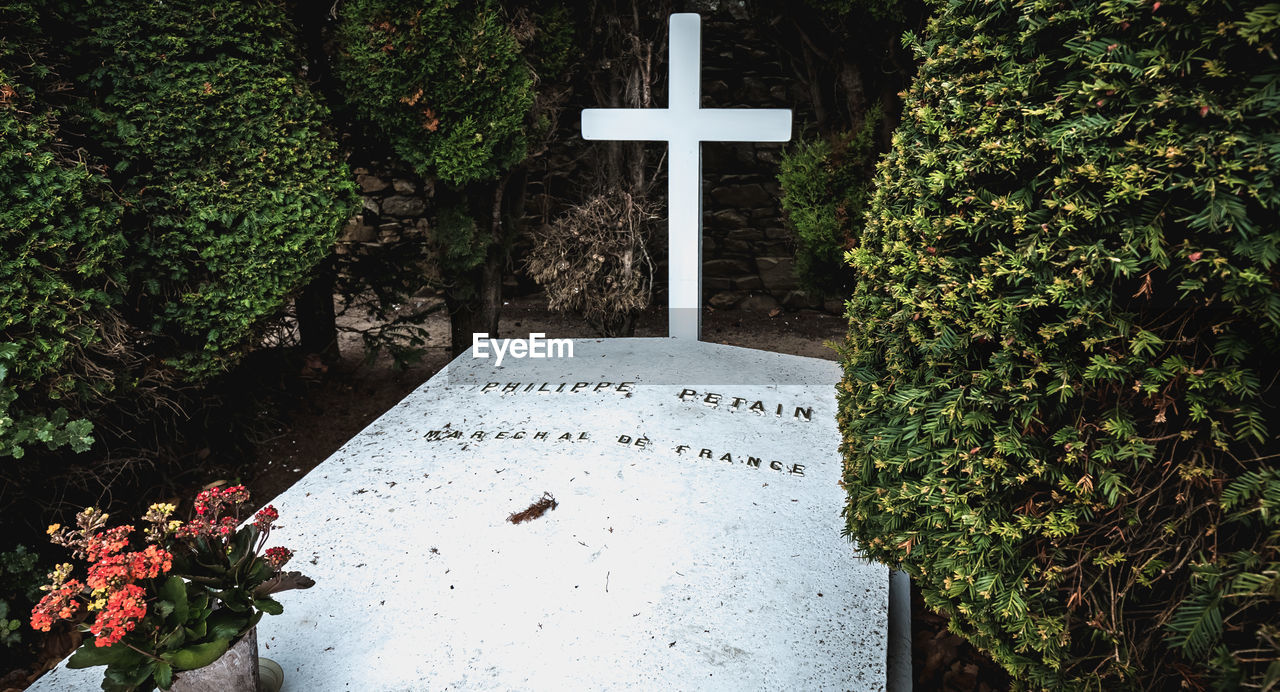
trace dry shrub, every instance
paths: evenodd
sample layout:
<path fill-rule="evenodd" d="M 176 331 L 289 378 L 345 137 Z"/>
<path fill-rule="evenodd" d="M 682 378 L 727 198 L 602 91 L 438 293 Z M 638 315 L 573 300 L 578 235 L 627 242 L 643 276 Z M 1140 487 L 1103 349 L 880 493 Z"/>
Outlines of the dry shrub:
<path fill-rule="evenodd" d="M 621 191 L 612 191 L 597 196 L 571 209 L 537 234 L 527 264 L 528 274 L 547 291 L 548 306 L 554 310 L 577 312 L 606 336 L 624 335 L 633 330 L 635 315 L 648 306 L 651 296 L 653 267 L 646 247 L 653 215 L 648 201 Z"/>

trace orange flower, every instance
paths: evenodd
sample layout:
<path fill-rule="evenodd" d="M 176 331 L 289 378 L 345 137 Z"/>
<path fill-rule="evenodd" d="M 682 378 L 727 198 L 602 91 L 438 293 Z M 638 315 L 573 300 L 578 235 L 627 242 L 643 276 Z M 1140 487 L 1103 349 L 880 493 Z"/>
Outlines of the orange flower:
<path fill-rule="evenodd" d="M 119 641 L 136 626 L 136 622 L 146 615 L 145 589 L 135 584 L 128 584 L 109 594 L 106 606 L 98 615 L 89 631 L 96 636 L 95 647 L 108 647 Z"/>
<path fill-rule="evenodd" d="M 71 618 L 78 611 L 79 603 L 73 599 L 83 588 L 83 584 L 76 580 L 68 580 L 60 586 L 51 590 L 32 610 L 31 625 L 34 629 L 48 632 L 54 621 Z"/>

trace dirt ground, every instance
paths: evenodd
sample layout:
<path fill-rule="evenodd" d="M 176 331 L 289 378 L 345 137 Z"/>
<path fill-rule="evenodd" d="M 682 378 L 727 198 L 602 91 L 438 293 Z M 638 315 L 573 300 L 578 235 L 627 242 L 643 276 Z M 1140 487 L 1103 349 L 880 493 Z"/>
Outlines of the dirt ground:
<path fill-rule="evenodd" d="M 426 323 L 431 339 L 424 359 L 406 370 L 395 370 L 387 357 L 363 365 L 363 348 L 355 335 L 340 342 L 344 362 L 331 367 L 310 389 L 302 406 L 284 416 L 274 435 L 264 441 L 259 450 L 260 468 L 249 483 L 253 496 L 264 503 L 287 488 L 449 362 L 449 327 L 443 313 L 437 313 Z M 841 317 L 817 311 L 758 313 L 734 310 L 706 312 L 703 317 L 703 341 L 834 360 L 838 359 L 833 345 L 842 339 L 847 322 Z M 946 618 L 923 610 L 918 594 L 913 594 L 913 664 L 916 690 L 983 691 L 1008 690 L 1010 681 L 1001 669 L 946 628 Z M 541 331 L 549 338 L 594 337 L 600 336 L 575 316 L 549 312 L 541 295 L 510 300 L 504 307 L 499 334 L 508 338 Z M 656 310 L 641 317 L 635 336 L 663 336 L 667 332 L 665 311 Z"/>

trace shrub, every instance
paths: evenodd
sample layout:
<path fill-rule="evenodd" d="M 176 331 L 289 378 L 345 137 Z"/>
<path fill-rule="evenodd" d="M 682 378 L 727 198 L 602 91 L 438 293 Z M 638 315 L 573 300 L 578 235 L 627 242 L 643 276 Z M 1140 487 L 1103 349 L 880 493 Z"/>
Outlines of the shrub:
<path fill-rule="evenodd" d="M 353 181 L 322 124 L 328 115 L 296 73 L 299 60 L 281 2 L 154 2 L 130 1 L 91 4 L 76 21 L 89 28 L 83 49 L 91 66 L 83 81 L 96 97 L 90 116 L 91 136 L 99 141 L 130 210 L 126 218 L 130 248 L 131 306 L 142 325 L 173 340 L 166 355 L 191 379 L 204 379 L 234 362 L 251 344 L 264 322 L 278 315 L 287 298 L 306 281 L 312 268 L 329 253 L 339 228 L 357 207 Z"/>
<path fill-rule="evenodd" d="M 0 277 L 0 395 L 0 456 L 20 457 L 33 445 L 84 451 L 90 443 L 90 423 L 67 413 L 84 390 L 105 385 L 102 379 L 88 376 L 72 362 L 83 358 L 85 349 L 102 339 L 98 323 L 119 299 L 120 266 L 124 243 L 119 224 L 121 206 L 113 200 L 104 176 L 62 141 L 61 123 L 48 100 L 47 88 L 60 77 L 45 61 L 37 16 L 27 4 L 0 7 Z"/>
<path fill-rule="evenodd" d="M 437 178 L 454 185 L 492 179 L 525 157 L 526 143 L 522 125 L 533 102 L 533 81 L 520 56 L 520 47 L 498 9 L 490 2 L 351 0 L 340 5 L 338 74 L 353 109 L 376 126 L 399 156 L 423 177 Z"/>
<path fill-rule="evenodd" d="M 1280 591 L 1280 475 L 1272 464 L 1280 449 L 1273 429 L 1280 371 L 1280 289 L 1274 267 L 1280 251 L 1280 67 L 1275 52 L 1280 8 L 1204 0 L 1175 3 L 1122 2 L 938 4 L 925 41 L 913 43 L 922 62 L 891 151 L 882 162 L 864 231 L 848 257 L 858 274 L 840 392 L 848 529 L 873 558 L 900 565 L 918 581 L 928 606 L 951 615 L 953 627 L 1034 686 L 1261 687 L 1280 676 L 1276 599 Z"/>
<path fill-rule="evenodd" d="M 844 253 L 861 231 L 861 223 L 870 194 L 872 169 L 876 153 L 875 138 L 881 119 L 879 108 L 872 108 L 858 132 L 842 132 L 828 138 L 822 137 L 804 141 L 783 157 L 778 178 L 782 191 L 782 208 L 795 232 L 796 250 L 796 273 L 808 289 L 827 294 L 845 294 L 852 289 L 852 273 L 843 261 Z"/>
<path fill-rule="evenodd" d="M 653 221 L 658 218 L 644 202 L 618 190 L 594 197 L 573 207 L 534 236 L 526 265 L 527 274 L 545 289 L 550 310 L 576 311 L 605 336 L 628 336 L 640 311 L 647 307 L 651 297 L 653 266 L 646 248 Z"/>

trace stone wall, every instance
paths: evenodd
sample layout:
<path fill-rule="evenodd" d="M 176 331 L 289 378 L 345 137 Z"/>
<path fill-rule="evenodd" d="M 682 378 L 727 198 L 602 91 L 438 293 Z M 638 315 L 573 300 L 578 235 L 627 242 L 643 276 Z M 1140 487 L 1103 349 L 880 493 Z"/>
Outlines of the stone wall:
<path fill-rule="evenodd" d="M 704 143 L 703 148 L 704 195 L 704 301 L 719 309 L 734 307 L 767 311 L 780 306 L 791 309 L 822 306 L 800 289 L 794 271 L 794 254 L 790 235 L 779 204 L 780 190 L 775 176 L 785 143 Z M 702 107 L 707 108 L 789 108 L 793 110 L 793 142 L 802 130 L 807 114 L 807 100 L 803 89 L 786 75 L 776 55 L 771 55 L 772 43 L 744 23 L 727 16 L 704 14 L 702 33 Z"/>
<path fill-rule="evenodd" d="M 352 168 L 362 197 L 363 207 L 346 225 L 340 234 L 336 250 L 340 254 L 357 251 L 360 245 L 394 242 L 404 238 L 426 235 L 429 227 L 428 214 L 433 191 L 430 185 L 411 175 L 395 171 L 378 162 L 372 162 L 368 165 Z"/>

